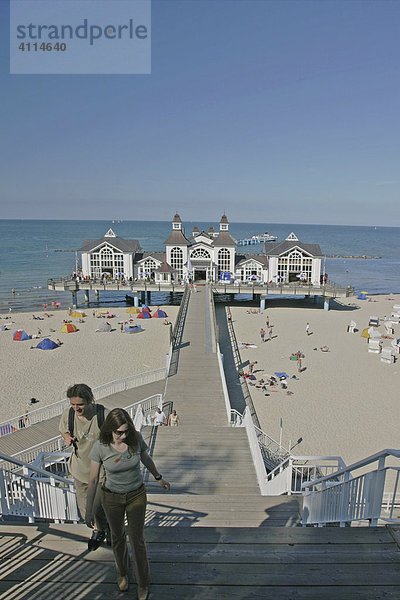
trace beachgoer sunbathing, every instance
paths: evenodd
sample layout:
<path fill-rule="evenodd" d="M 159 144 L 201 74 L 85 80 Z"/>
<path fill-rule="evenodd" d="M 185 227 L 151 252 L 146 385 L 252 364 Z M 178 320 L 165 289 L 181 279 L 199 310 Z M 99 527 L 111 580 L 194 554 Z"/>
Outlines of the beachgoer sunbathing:
<path fill-rule="evenodd" d="M 320 350 L 323 352 L 329 352 L 329 347 L 325 345 L 325 346 L 320 347 Z"/>

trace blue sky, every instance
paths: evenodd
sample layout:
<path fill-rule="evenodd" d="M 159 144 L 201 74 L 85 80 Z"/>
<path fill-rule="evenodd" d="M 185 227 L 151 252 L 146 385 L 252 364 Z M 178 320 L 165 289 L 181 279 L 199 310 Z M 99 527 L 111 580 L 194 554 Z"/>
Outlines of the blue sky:
<path fill-rule="evenodd" d="M 231 221 L 400 226 L 400 76 L 399 55 L 400 1 L 184 0 L 152 0 L 152 74 L 148 75 L 9 75 L 9 1 L 0 0 L 0 153 L 0 197 L 2 218 L 170 219 L 177 210 L 184 220 L 218 221 L 224 209 Z"/>

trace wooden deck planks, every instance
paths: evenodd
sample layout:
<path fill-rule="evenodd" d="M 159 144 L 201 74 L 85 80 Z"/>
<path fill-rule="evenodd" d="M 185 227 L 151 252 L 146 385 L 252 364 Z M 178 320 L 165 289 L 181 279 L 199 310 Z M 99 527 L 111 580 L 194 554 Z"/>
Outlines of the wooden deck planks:
<path fill-rule="evenodd" d="M 216 528 L 146 528 L 145 532 L 153 582 L 150 600 L 213 600 L 263 600 L 267 599 L 292 600 L 361 600 L 400 599 L 400 554 L 398 545 L 388 528 L 367 528 L 363 529 L 339 528 L 318 529 L 306 528 L 273 528 L 267 531 L 259 528 L 232 529 Z M 88 529 L 82 525 L 0 525 L 0 599 L 14 600 L 54 600 L 123 598 L 130 596 L 119 594 L 116 587 L 112 551 L 107 547 L 101 547 L 94 553 L 87 553 Z"/>

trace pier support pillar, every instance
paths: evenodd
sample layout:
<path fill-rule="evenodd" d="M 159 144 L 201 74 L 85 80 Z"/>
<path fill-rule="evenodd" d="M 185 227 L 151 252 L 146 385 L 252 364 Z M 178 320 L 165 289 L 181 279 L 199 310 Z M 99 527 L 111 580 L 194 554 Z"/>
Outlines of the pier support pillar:
<path fill-rule="evenodd" d="M 88 304 L 89 304 L 89 299 L 90 301 L 89 294 L 89 290 L 85 290 L 85 303 Z"/>
<path fill-rule="evenodd" d="M 78 305 L 77 304 L 77 293 L 76 291 L 72 291 L 72 307 L 76 309 Z"/>
<path fill-rule="evenodd" d="M 145 302 L 145 293 L 143 290 L 141 293 L 141 302 L 144 306 Z"/>
<path fill-rule="evenodd" d="M 135 292 L 134 295 L 134 306 L 137 307 L 139 306 L 138 292 Z"/>
<path fill-rule="evenodd" d="M 147 291 L 147 303 L 150 307 L 151 303 L 151 292 L 149 291 Z"/>
<path fill-rule="evenodd" d="M 266 296 L 261 296 L 260 299 L 260 310 L 263 311 L 265 310 L 266 304 Z"/>
<path fill-rule="evenodd" d="M 99 291 L 97 288 L 95 291 L 95 297 L 97 303 L 99 300 Z"/>
<path fill-rule="evenodd" d="M 324 310 L 328 311 L 329 309 L 330 311 L 331 298 L 326 298 L 325 296 L 324 301 Z"/>

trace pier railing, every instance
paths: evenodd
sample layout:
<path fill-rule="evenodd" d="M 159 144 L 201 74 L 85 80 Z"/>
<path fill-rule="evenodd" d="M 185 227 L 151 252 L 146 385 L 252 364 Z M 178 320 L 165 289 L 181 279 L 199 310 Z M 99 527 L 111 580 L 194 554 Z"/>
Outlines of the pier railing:
<path fill-rule="evenodd" d="M 10 470 L 4 467 L 0 468 L 0 507 L 1 517 L 26 517 L 30 523 L 37 519 L 78 522 L 79 516 L 76 499 L 76 493 L 72 481 L 35 466 L 29 465 L 17 459 L 12 459 L 0 452 L 0 460 L 4 463 L 12 464 L 14 469 Z"/>
<path fill-rule="evenodd" d="M 368 521 L 371 526 L 376 526 L 379 520 L 393 521 L 394 506 L 399 504 L 399 486 L 400 466 L 388 465 L 386 461 L 390 458 L 395 458 L 398 464 L 400 457 L 400 450 L 386 449 L 324 477 L 303 483 L 304 492 L 303 497 L 303 512 L 302 525 L 323 525 L 331 523 L 339 523 L 341 527 L 356 521 Z M 387 517 L 382 512 L 382 508 L 386 505 L 390 507 Z M 360 470 L 364 471 L 359 475 L 355 473 Z M 374 465 L 373 470 L 365 471 Z"/>
<path fill-rule="evenodd" d="M 2 437 L 35 424 L 61 415 L 69 405 L 69 399 L 65 398 L 57 402 L 39 409 L 33 410 L 0 423 L 0 436 Z M 96 401 L 113 394 L 164 379 L 166 375 L 166 370 L 164 367 L 159 369 L 145 372 L 117 380 L 112 381 L 92 389 Z"/>
<path fill-rule="evenodd" d="M 286 295 L 315 295 L 335 297 L 336 296 L 344 296 L 348 297 L 354 295 L 354 287 L 349 286 L 345 287 L 330 281 L 323 284 L 316 284 L 296 282 L 284 283 L 245 282 L 236 280 L 232 283 L 222 282 L 213 283 L 213 292 L 219 294 L 231 294 Z"/>
<path fill-rule="evenodd" d="M 52 453 L 66 452 L 67 447 L 61 434 L 12 455 L 9 459 L 13 461 L 15 460 L 30 464 L 34 463 L 40 455 L 46 456 Z M 152 415 L 157 407 L 162 408 L 162 394 L 156 394 L 142 400 L 127 406 L 123 408 L 130 414 L 137 431 L 141 431 L 142 427 L 152 424 Z M 11 462 L 0 461 L 0 467 L 10 470 L 14 469 Z"/>

